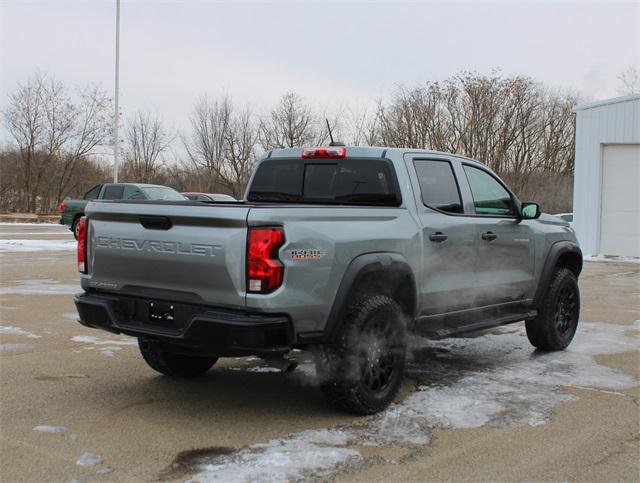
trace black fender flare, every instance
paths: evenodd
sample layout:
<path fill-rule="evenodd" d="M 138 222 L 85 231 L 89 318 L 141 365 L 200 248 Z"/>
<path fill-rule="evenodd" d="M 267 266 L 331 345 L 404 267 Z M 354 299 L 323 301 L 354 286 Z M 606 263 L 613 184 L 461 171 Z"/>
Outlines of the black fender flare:
<path fill-rule="evenodd" d="M 394 282 L 408 277 L 413 291 L 408 297 L 410 307 L 406 307 L 411 320 L 415 319 L 417 311 L 417 289 L 413 271 L 404 257 L 398 253 L 376 252 L 361 255 L 353 259 L 348 266 L 343 276 L 335 296 L 334 301 L 325 326 L 324 335 L 324 340 L 333 340 L 343 320 L 352 297 L 358 289 L 359 283 L 366 277 L 374 274 L 389 277 L 385 282 L 390 288 Z"/>
<path fill-rule="evenodd" d="M 577 278 L 582 270 L 583 260 L 582 251 L 576 242 L 564 240 L 556 242 L 552 245 L 547 254 L 544 265 L 540 274 L 538 286 L 535 293 L 533 307 L 540 307 L 549 285 L 555 268 L 559 265 L 559 261 L 563 258 L 569 256 L 572 261 L 577 262 L 568 267 L 575 273 Z"/>

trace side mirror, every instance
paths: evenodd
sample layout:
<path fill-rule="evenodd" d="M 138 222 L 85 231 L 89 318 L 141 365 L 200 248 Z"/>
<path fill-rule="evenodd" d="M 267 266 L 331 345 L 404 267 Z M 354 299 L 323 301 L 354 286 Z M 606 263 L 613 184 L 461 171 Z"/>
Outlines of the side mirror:
<path fill-rule="evenodd" d="M 535 219 L 539 218 L 542 213 L 540 205 L 536 203 L 522 203 L 520 213 L 521 211 L 521 219 Z"/>

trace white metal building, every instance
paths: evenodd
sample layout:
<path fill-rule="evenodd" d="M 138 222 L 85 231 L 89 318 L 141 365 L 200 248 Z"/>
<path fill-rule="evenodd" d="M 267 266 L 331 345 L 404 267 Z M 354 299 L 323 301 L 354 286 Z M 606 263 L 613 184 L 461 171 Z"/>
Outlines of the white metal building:
<path fill-rule="evenodd" d="M 576 106 L 576 145 L 573 206 L 574 224 L 584 255 L 608 255 L 640 257 L 640 95 L 632 95 Z"/>

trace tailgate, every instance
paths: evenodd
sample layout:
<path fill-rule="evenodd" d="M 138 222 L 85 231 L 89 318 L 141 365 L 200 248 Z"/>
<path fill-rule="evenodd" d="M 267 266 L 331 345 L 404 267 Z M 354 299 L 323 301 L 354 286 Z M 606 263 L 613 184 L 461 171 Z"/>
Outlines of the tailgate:
<path fill-rule="evenodd" d="M 245 306 L 245 266 L 246 220 L 249 208 L 242 205 L 193 205 L 188 203 L 129 203 L 95 202 L 89 204 L 86 211 L 89 219 L 88 264 L 89 273 L 81 278 L 83 287 L 173 301 L 183 301 L 233 307 Z"/>

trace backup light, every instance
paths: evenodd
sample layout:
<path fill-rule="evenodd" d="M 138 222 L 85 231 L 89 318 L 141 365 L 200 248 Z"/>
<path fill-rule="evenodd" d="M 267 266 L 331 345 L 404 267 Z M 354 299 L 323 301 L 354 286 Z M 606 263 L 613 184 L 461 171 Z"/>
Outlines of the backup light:
<path fill-rule="evenodd" d="M 324 158 L 344 158 L 346 155 L 346 147 L 330 146 L 332 147 L 317 147 L 303 148 L 302 152 L 301 157 L 306 159 L 311 158 L 315 159 Z"/>

